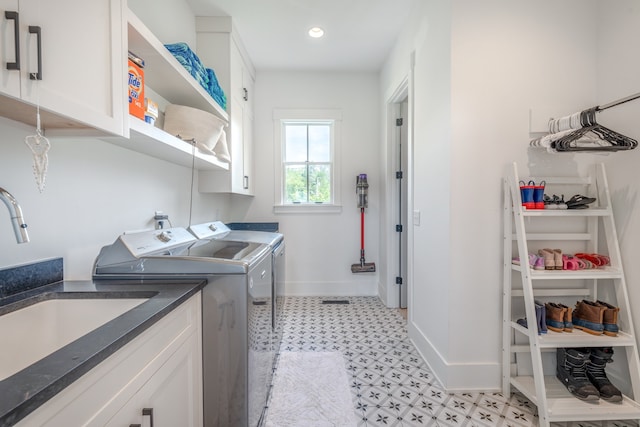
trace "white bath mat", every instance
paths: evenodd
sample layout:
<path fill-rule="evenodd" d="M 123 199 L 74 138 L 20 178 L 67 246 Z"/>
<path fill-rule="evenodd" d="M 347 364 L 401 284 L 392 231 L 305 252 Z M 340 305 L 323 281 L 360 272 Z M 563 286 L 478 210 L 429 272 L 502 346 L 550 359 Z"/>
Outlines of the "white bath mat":
<path fill-rule="evenodd" d="M 280 356 L 275 376 L 271 399 L 266 415 L 265 427 L 350 427 L 357 426 L 347 374 L 342 354 L 337 352 L 282 352 Z"/>

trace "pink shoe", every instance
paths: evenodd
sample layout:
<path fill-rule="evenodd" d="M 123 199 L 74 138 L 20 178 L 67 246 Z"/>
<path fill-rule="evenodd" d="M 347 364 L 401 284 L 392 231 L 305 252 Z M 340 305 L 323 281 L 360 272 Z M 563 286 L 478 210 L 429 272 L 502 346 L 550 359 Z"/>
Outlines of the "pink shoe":
<path fill-rule="evenodd" d="M 536 258 L 532 266 L 534 270 L 545 270 L 545 263 L 544 258 L 533 254 L 531 255 Z"/>
<path fill-rule="evenodd" d="M 536 270 L 544 270 L 544 260 L 542 257 L 538 257 L 537 255 L 530 253 L 528 256 L 529 264 L 530 268 L 532 268 Z M 521 263 L 519 257 L 515 257 L 513 258 L 512 259 L 512 264 L 517 265 L 521 265 Z"/>
<path fill-rule="evenodd" d="M 563 265 L 563 269 L 566 270 L 576 270 L 580 269 L 580 265 L 576 258 L 566 255 L 562 255 Z"/>

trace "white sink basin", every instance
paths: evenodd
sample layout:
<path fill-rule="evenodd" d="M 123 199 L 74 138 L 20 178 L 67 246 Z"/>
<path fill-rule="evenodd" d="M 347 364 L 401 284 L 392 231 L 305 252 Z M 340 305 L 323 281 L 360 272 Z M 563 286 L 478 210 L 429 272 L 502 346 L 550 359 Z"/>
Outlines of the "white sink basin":
<path fill-rule="evenodd" d="M 0 352 L 0 381 L 23 369 L 144 302 L 148 298 L 113 298 L 111 299 L 56 299 L 46 300 L 0 316 L 0 341 L 2 348 Z"/>

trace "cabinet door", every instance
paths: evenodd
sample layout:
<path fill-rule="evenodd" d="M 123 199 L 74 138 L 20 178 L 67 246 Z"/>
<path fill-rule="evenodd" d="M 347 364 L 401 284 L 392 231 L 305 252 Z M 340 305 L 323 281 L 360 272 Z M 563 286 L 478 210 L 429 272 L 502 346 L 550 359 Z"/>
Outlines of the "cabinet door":
<path fill-rule="evenodd" d="M 183 426 L 188 427 L 197 427 L 202 425 L 202 362 L 199 354 L 200 350 L 196 344 L 197 338 L 195 333 L 151 379 L 140 392 L 142 407 L 153 409 L 154 426 L 165 427 Z"/>
<path fill-rule="evenodd" d="M 21 99 L 34 104 L 39 101 L 43 108 L 94 127 L 120 135 L 124 134 L 125 81 L 124 62 L 125 54 L 124 47 L 125 23 L 123 7 L 123 0 L 64 0 L 54 1 L 22 0 L 20 5 L 21 49 L 22 62 L 21 73 Z M 40 69 L 42 80 L 31 80 L 31 75 Z M 29 26 L 40 26 L 40 35 L 30 32 Z M 41 46 L 41 58 L 38 62 L 38 41 Z"/>
<path fill-rule="evenodd" d="M 254 194 L 255 180 L 253 174 L 253 158 L 252 154 L 253 150 L 253 118 L 251 112 L 247 108 L 243 108 L 243 186 L 243 190 L 248 194 Z"/>
<path fill-rule="evenodd" d="M 19 49 L 18 44 L 20 39 L 19 28 L 16 36 L 16 27 L 20 21 L 18 0 L 0 0 L 0 13 L 2 12 L 0 28 L 0 56 L 1 60 L 0 69 L 0 92 L 15 98 L 20 98 L 20 71 L 16 68 L 18 64 Z M 9 16 L 6 15 L 8 11 Z"/>
<path fill-rule="evenodd" d="M 231 74 L 230 99 L 231 143 L 231 180 L 232 192 L 242 194 L 247 194 L 249 185 L 249 177 L 245 174 L 244 165 L 244 131 L 245 127 L 244 106 L 244 89 L 242 80 L 243 66 L 243 61 L 236 44 L 232 42 L 230 54 L 230 66 Z"/>
<path fill-rule="evenodd" d="M 244 122 L 244 111 L 241 98 L 233 97 L 230 103 L 230 138 L 231 162 L 230 166 L 231 174 L 231 192 L 242 194 L 246 192 L 245 186 L 244 161 L 244 144 L 243 140 Z"/>
<path fill-rule="evenodd" d="M 253 175 L 253 158 L 252 154 L 253 150 L 253 96 L 254 84 L 253 79 L 243 61 L 242 76 L 242 82 L 243 134 L 243 190 L 248 194 L 253 194 L 255 183 Z"/>
<path fill-rule="evenodd" d="M 109 422 L 106 426 L 121 427 L 133 424 L 150 425 L 158 427 L 199 427 L 203 425 L 202 406 L 202 366 L 198 336 L 194 333 L 158 370 L 138 392 Z"/>

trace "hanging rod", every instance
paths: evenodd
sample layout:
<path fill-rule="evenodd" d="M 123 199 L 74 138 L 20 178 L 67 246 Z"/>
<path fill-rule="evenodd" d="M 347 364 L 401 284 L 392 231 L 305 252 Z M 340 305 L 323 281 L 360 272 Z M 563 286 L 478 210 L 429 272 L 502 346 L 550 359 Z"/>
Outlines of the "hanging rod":
<path fill-rule="evenodd" d="M 636 99 L 640 98 L 640 93 L 636 93 L 636 94 L 631 95 L 609 103 L 604 105 L 595 107 L 596 111 L 600 111 L 608 109 Z"/>

